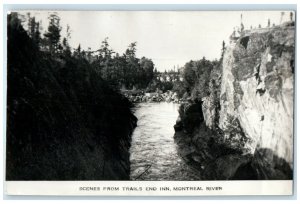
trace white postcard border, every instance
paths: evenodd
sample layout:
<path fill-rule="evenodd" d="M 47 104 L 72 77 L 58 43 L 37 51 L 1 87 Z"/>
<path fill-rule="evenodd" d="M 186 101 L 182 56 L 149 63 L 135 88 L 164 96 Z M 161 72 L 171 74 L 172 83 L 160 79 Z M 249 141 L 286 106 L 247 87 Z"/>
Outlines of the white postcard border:
<path fill-rule="evenodd" d="M 96 196 L 216 196 L 259 195 L 293 195 L 293 180 L 246 181 L 241 181 L 6 181 L 5 186 L 5 194 L 10 195 L 54 195 L 58 196 L 62 195 L 67 196 L 83 196 L 87 195 Z"/>

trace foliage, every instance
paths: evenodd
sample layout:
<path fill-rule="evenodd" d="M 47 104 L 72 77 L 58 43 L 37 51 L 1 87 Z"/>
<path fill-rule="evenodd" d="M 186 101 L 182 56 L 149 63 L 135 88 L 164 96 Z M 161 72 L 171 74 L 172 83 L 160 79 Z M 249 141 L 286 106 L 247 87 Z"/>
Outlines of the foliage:
<path fill-rule="evenodd" d="M 208 88 L 210 77 L 211 72 L 214 67 L 218 65 L 218 61 L 212 61 L 206 60 L 204 56 L 201 60 L 195 61 L 191 61 L 185 64 L 183 72 L 183 86 L 188 94 L 194 98 L 195 99 L 200 99 L 205 96 L 209 95 Z M 183 91 L 179 89 L 180 95 L 183 95 Z"/>
<path fill-rule="evenodd" d="M 48 32 L 44 34 L 45 38 L 46 38 L 47 46 L 49 46 L 49 51 L 52 53 L 50 54 L 54 54 L 58 51 L 59 47 L 60 43 L 59 45 L 61 34 L 60 34 L 62 27 L 61 29 L 60 22 L 60 17 L 54 13 L 49 16 L 49 21 Z"/>

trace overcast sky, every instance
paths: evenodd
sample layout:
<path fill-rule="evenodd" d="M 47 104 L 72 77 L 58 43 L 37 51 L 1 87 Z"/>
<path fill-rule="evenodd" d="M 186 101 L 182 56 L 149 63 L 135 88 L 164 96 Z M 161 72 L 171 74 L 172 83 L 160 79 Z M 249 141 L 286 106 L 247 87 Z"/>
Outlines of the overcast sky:
<path fill-rule="evenodd" d="M 246 29 L 252 26 L 257 28 L 260 23 L 263 28 L 267 26 L 268 19 L 277 25 L 280 23 L 281 11 L 177 11 L 164 11 L 148 12 L 136 11 L 132 12 L 122 11 L 108 12 L 98 11 L 60 11 L 56 13 L 61 17 L 62 35 L 65 36 L 66 30 L 66 25 L 69 24 L 72 30 L 70 44 L 74 49 L 80 43 L 82 48 L 85 49 L 89 47 L 93 50 L 99 49 L 101 43 L 105 37 L 109 37 L 109 43 L 112 49 L 119 53 L 123 53 L 131 42 L 137 42 L 137 56 L 140 57 L 144 56 L 153 60 L 154 63 L 158 70 L 162 71 L 171 69 L 175 66 L 183 66 L 187 61 L 200 59 L 204 56 L 208 59 L 212 60 L 220 57 L 222 43 L 223 39 L 227 45 L 229 37 L 233 31 L 234 27 L 239 26 L 241 22 L 241 13 L 243 16 L 243 23 Z M 44 11 L 31 12 L 31 16 L 36 16 L 37 20 L 42 20 L 43 30 L 47 29 L 48 23 L 47 17 L 52 12 Z M 283 22 L 289 18 L 289 12 L 285 12 Z"/>

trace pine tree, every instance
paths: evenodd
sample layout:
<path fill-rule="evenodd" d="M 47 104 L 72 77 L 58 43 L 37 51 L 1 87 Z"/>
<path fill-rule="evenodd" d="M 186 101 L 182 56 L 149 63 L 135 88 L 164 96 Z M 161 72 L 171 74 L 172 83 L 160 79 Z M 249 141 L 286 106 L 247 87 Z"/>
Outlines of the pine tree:
<path fill-rule="evenodd" d="M 64 37 L 62 42 L 63 48 L 65 55 L 69 57 L 70 55 L 71 57 L 71 49 L 69 43 L 69 41 L 71 37 L 71 32 L 69 24 L 68 26 L 67 24 L 66 37 Z"/>
<path fill-rule="evenodd" d="M 125 53 L 127 55 L 125 56 L 132 57 L 134 58 L 135 57 L 136 49 L 137 42 L 135 42 L 131 43 L 128 47 L 128 48 Z"/>
<path fill-rule="evenodd" d="M 28 22 L 27 25 L 27 32 L 29 36 L 35 44 L 39 47 L 40 39 L 41 39 L 40 34 L 40 23 L 38 22 L 36 22 L 35 17 L 31 17 L 30 13 L 27 13 Z"/>
<path fill-rule="evenodd" d="M 48 44 L 50 53 L 53 54 L 54 54 L 58 51 L 60 39 L 61 35 L 60 34 L 61 30 L 60 21 L 59 15 L 58 17 L 55 13 L 49 16 L 49 21 L 48 31 L 43 35 L 46 37 Z"/>
<path fill-rule="evenodd" d="M 38 22 L 36 22 L 35 26 L 34 37 L 33 38 L 37 45 L 39 46 L 41 39 L 40 27 L 40 23 Z"/>

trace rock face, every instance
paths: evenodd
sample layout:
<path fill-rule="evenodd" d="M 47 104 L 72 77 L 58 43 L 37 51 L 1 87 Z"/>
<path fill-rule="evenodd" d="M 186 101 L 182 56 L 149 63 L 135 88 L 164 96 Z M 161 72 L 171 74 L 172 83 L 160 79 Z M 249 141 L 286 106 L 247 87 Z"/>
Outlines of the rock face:
<path fill-rule="evenodd" d="M 220 102 L 221 106 L 219 124 L 220 129 L 224 131 L 224 139 L 228 139 L 235 137 L 240 141 L 243 137 L 246 140 L 242 147 L 244 153 L 254 154 L 260 148 L 272 150 L 277 156 L 284 159 L 292 166 L 293 152 L 293 93 L 294 76 L 293 72 L 295 49 L 294 45 L 295 31 L 293 26 L 285 25 L 286 26 L 277 27 L 259 32 L 254 32 L 244 35 L 228 48 L 225 54 L 223 62 L 223 72 L 221 88 L 221 98 Z M 231 128 L 238 129 L 242 132 L 240 133 L 231 134 Z"/>
<path fill-rule="evenodd" d="M 291 179 L 293 166 L 293 110 L 294 76 L 295 36 L 295 29 L 293 21 L 283 25 L 271 28 L 253 30 L 244 32 L 238 39 L 227 47 L 219 70 L 214 70 L 211 75 L 210 86 L 210 95 L 202 99 L 198 106 L 201 105 L 204 121 L 196 126 L 194 131 L 183 138 L 184 127 L 177 123 L 176 129 L 181 131 L 176 132 L 175 136 L 179 145 L 179 152 L 184 152 L 183 156 L 197 163 L 202 167 L 198 169 L 203 172 L 203 179 Z M 183 124 L 182 120 L 188 112 L 182 112 L 179 121 Z"/>
<path fill-rule="evenodd" d="M 73 57 L 58 59 L 40 51 L 15 18 L 8 16 L 8 26 L 7 111 L 6 180 L 129 180 L 130 167 L 129 158 L 129 150 L 132 132 L 136 125 L 137 120 L 130 110 L 131 103 L 119 93 L 111 88 L 86 62 Z"/>
<path fill-rule="evenodd" d="M 222 64 L 220 64 L 220 66 L 213 69 L 210 76 L 209 87 L 209 92 L 210 92 L 209 96 L 202 98 L 202 107 L 203 115 L 206 126 L 210 128 L 211 129 L 215 129 L 218 125 L 219 121 L 220 101 L 220 91 L 222 75 Z"/>

